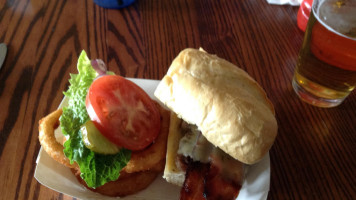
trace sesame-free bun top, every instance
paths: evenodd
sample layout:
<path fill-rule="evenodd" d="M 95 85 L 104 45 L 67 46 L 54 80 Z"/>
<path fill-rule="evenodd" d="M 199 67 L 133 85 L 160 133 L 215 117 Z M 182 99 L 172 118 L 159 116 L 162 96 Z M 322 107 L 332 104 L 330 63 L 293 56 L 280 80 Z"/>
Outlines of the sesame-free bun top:
<path fill-rule="evenodd" d="M 167 73 L 162 80 L 154 93 L 156 97 L 181 118 L 188 123 L 195 124 L 206 138 L 210 142 L 224 151 L 234 158 L 246 164 L 252 164 L 258 162 L 269 150 L 274 142 L 277 132 L 277 123 L 274 114 L 274 109 L 272 104 L 259 84 L 244 71 L 231 63 L 214 55 L 209 54 L 202 50 L 192 49 L 184 49 L 173 61 Z"/>

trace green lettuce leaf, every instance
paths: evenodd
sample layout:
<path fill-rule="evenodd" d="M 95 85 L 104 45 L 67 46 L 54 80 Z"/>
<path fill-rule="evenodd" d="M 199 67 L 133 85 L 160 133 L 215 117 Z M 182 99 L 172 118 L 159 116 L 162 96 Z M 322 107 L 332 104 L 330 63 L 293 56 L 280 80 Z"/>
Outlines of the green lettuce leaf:
<path fill-rule="evenodd" d="M 74 160 L 79 165 L 82 179 L 86 182 L 89 187 L 96 188 L 110 181 L 117 180 L 120 174 L 119 173 L 123 167 L 125 167 L 131 156 L 131 151 L 123 149 L 118 153 L 114 155 L 104 155 L 98 154 L 92 151 L 85 146 L 82 141 L 82 136 L 80 132 L 80 128 L 89 118 L 86 110 L 85 101 L 87 92 L 92 82 L 93 82 L 97 75 L 96 71 L 92 67 L 89 59 L 84 51 L 82 51 L 78 60 L 77 68 L 79 73 L 77 74 L 71 74 L 69 89 L 64 93 L 68 101 L 68 106 L 63 108 L 63 113 L 60 119 L 60 124 L 62 132 L 65 136 L 69 137 L 67 141 L 64 144 L 64 153 L 73 164 Z"/>

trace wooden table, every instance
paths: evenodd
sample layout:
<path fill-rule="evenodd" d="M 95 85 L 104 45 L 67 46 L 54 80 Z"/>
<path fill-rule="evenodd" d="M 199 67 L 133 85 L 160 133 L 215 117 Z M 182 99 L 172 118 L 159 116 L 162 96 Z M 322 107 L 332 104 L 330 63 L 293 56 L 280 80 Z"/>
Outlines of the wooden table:
<path fill-rule="evenodd" d="M 0 41 L 8 44 L 8 55 L 0 73 L 0 199 L 72 199 L 71 197 L 55 192 L 41 185 L 33 178 L 36 159 L 40 146 L 38 139 L 38 120 L 57 108 L 63 96 L 62 91 L 68 88 L 69 73 L 76 73 L 77 57 L 82 49 L 86 50 L 90 58 L 102 58 L 112 71 L 123 76 L 150 79 L 161 79 L 166 72 L 173 58 L 183 49 L 188 47 L 201 48 L 228 60 L 244 69 L 261 84 L 274 104 L 280 132 L 270 153 L 271 163 L 271 182 L 269 199 L 356 199 L 356 92 L 352 93 L 343 104 L 336 108 L 326 109 L 314 107 L 300 101 L 292 89 L 291 81 L 299 49 L 303 39 L 303 32 L 297 28 L 296 21 L 298 7 L 269 5 L 263 0 L 218 1 L 214 0 L 139 0 L 130 7 L 120 10 L 110 10 L 99 7 L 90 0 L 84 1 L 34 1 L 16 0 L 18 1 L 0 1 Z"/>

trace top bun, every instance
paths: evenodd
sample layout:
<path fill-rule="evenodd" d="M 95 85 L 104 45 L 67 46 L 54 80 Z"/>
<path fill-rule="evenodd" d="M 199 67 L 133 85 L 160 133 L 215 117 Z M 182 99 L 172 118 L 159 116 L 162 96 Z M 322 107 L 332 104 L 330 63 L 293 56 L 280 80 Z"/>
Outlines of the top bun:
<path fill-rule="evenodd" d="M 173 61 L 167 73 L 158 86 L 154 94 L 161 101 L 181 118 L 188 123 L 195 124 L 206 138 L 210 142 L 224 151 L 234 158 L 246 164 L 252 164 L 257 162 L 268 152 L 274 141 L 277 134 L 277 124 L 274 114 L 273 105 L 268 99 L 264 91 L 255 80 L 249 76 L 246 72 L 229 62 L 214 55 L 211 55 L 202 50 L 190 49 L 184 49 Z"/>

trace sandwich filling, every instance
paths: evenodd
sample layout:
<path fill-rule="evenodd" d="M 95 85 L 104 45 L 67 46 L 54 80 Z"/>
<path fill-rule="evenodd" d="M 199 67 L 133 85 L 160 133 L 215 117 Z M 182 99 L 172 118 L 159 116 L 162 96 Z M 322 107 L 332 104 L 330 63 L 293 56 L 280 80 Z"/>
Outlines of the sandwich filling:
<path fill-rule="evenodd" d="M 186 172 L 181 195 L 182 199 L 189 198 L 194 198 L 203 197 L 208 199 L 212 198 L 216 199 L 221 197 L 229 199 L 236 199 L 242 184 L 243 176 L 243 164 L 239 161 L 233 158 L 211 143 L 202 135 L 197 126 L 189 124 L 181 120 L 179 129 L 183 137 L 180 140 L 176 160 L 176 166 L 181 170 Z M 202 183 L 203 187 L 196 187 L 196 185 Z"/>

